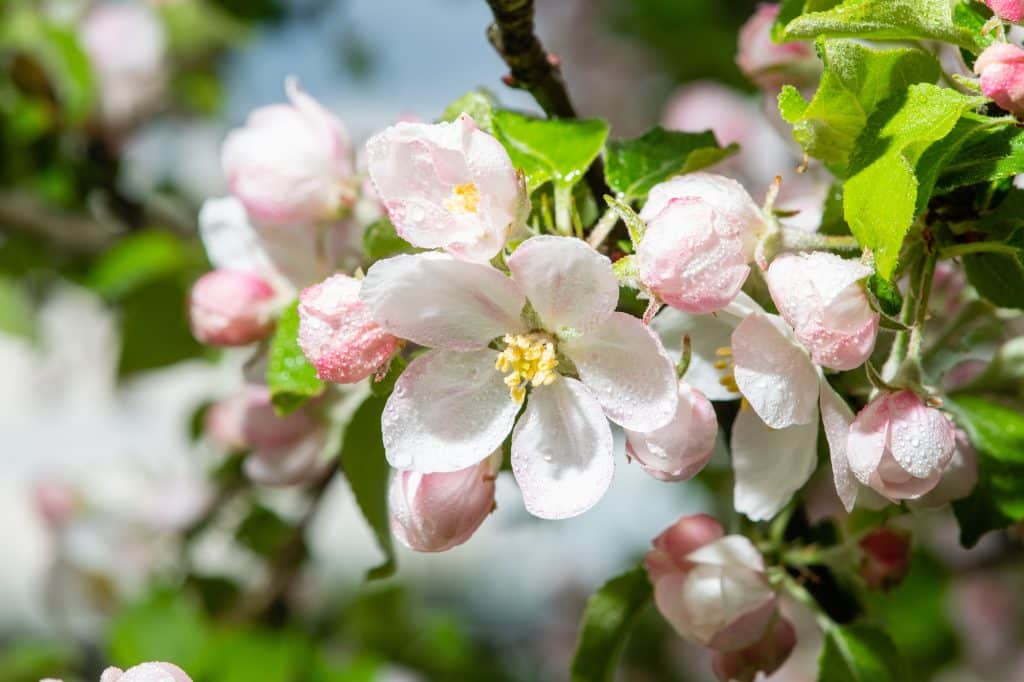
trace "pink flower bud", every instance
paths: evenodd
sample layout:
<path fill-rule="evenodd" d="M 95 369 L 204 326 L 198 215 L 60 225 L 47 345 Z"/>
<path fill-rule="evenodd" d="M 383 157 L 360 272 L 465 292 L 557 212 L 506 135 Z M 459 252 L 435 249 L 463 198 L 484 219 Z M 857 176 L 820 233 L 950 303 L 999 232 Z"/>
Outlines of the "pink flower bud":
<path fill-rule="evenodd" d="M 717 436 L 717 418 L 710 401 L 698 390 L 691 387 L 683 382 L 679 382 L 677 410 L 674 417 L 665 427 L 647 433 L 625 430 L 627 453 L 639 462 L 644 469 L 655 478 L 667 481 L 688 480 L 698 473 L 711 457 Z"/>
<path fill-rule="evenodd" d="M 191 678 L 180 668 L 174 664 L 163 662 L 148 662 L 133 667 L 125 671 L 115 667 L 108 667 L 101 675 L 100 682 L 192 682 Z"/>
<path fill-rule="evenodd" d="M 262 339 L 269 333 L 272 327 L 271 315 L 276 292 L 265 280 L 251 273 L 235 270 L 214 270 L 204 275 L 194 284 L 190 298 L 190 317 L 193 334 L 197 340 L 209 345 L 222 346 L 235 346 L 246 345 Z"/>
<path fill-rule="evenodd" d="M 762 637 L 776 615 L 776 597 L 765 576 L 763 558 L 746 537 L 736 535 L 722 536 L 722 527 L 710 517 L 700 515 L 682 518 L 655 539 L 654 548 L 645 558 L 645 567 L 654 586 L 655 603 L 663 616 L 683 637 L 719 651 L 734 651 L 752 645 Z"/>
<path fill-rule="evenodd" d="M 517 173 L 508 154 L 498 140 L 478 128 L 470 116 L 464 114 L 450 123 L 429 124 L 401 122 L 374 136 L 367 143 L 368 171 L 387 212 L 398 233 L 411 244 L 424 248 L 442 248 L 458 257 L 475 261 L 487 261 L 502 249 L 513 228 L 524 222 L 529 210 L 529 202 L 522 174 Z"/>
<path fill-rule="evenodd" d="M 35 503 L 38 511 L 50 528 L 56 529 L 64 525 L 72 518 L 79 507 L 79 501 L 73 489 L 68 485 L 61 481 L 50 479 L 37 482 L 34 491 Z"/>
<path fill-rule="evenodd" d="M 641 281 L 665 303 L 689 313 L 709 313 L 727 306 L 739 292 L 749 273 L 749 264 L 757 238 L 765 224 L 760 212 L 744 188 L 731 178 L 707 173 L 695 173 L 671 179 L 652 188 L 640 216 L 647 224 L 647 230 L 637 252 Z"/>
<path fill-rule="evenodd" d="M 392 530 L 401 543 L 418 552 L 441 552 L 466 542 L 494 509 L 495 478 L 501 462 L 500 451 L 475 465 L 458 471 L 424 474 L 411 471 L 396 471 L 389 486 L 389 500 Z"/>
<path fill-rule="evenodd" d="M 779 4 L 760 4 L 755 12 L 741 28 L 738 39 L 738 51 L 736 62 L 745 76 L 764 90 L 773 94 L 787 84 L 803 88 L 814 84 L 823 69 L 810 43 L 801 42 L 777 43 L 772 40 L 771 31 L 779 12 Z"/>
<path fill-rule="evenodd" d="M 965 498 L 972 492 L 978 481 L 978 453 L 971 444 L 966 433 L 960 429 L 955 429 L 955 439 L 956 447 L 954 455 L 949 465 L 943 473 L 940 481 L 937 486 L 918 500 L 917 504 L 925 508 L 937 508 L 954 501 Z"/>
<path fill-rule="evenodd" d="M 879 314 L 873 311 L 860 281 L 872 273 L 871 269 L 855 261 L 843 259 L 833 254 L 814 252 L 803 254 L 783 254 L 773 261 L 766 274 L 771 295 L 781 314 L 794 330 L 799 341 L 807 348 L 816 364 L 836 370 L 851 370 L 863 364 L 873 351 L 879 327 Z"/>
<path fill-rule="evenodd" d="M 892 500 L 917 498 L 936 487 L 953 456 L 955 449 L 955 436 L 953 424 L 941 411 L 926 406 L 917 394 L 908 389 L 897 392 L 879 395 L 863 408 L 851 425 L 847 445 L 847 454 L 851 470 L 859 481 Z"/>
<path fill-rule="evenodd" d="M 298 343 L 306 356 L 316 369 L 320 379 L 337 383 L 353 383 L 363 380 L 385 365 L 398 348 L 400 341 L 377 325 L 359 296 L 361 284 L 357 279 L 343 275 L 335 275 L 305 290 L 300 295 L 299 315 L 300 319 Z"/>
<path fill-rule="evenodd" d="M 780 669 L 789 657 L 796 645 L 797 637 L 794 627 L 788 620 L 780 616 L 774 620 L 761 639 L 745 648 L 728 652 L 716 651 L 712 653 L 712 670 L 721 682 L 753 682 L 760 672 L 770 676 Z"/>
<path fill-rule="evenodd" d="M 291 104 L 272 105 L 257 109 L 250 114 L 244 127 L 232 131 L 225 141 L 222 151 L 222 166 L 232 192 L 245 206 L 250 216 L 257 221 L 280 225 L 325 220 L 335 217 L 343 207 L 351 204 L 354 198 L 352 149 L 344 124 L 300 88 L 294 79 L 289 79 L 285 86 Z"/>
<path fill-rule="evenodd" d="M 974 64 L 974 72 L 980 76 L 980 83 L 983 94 L 993 100 L 1004 110 L 1016 115 L 1024 114 L 1024 49 L 1014 44 L 1001 42 L 996 42 L 984 50 Z"/>
<path fill-rule="evenodd" d="M 1018 23 L 1024 20 L 1024 0 L 984 0 L 985 4 L 990 8 L 995 15 L 1007 21 Z"/>
<path fill-rule="evenodd" d="M 864 557 L 858 571 L 870 589 L 888 591 L 899 585 L 910 571 L 910 553 L 911 537 L 909 532 L 887 527 L 880 527 L 864 535 L 858 543 Z"/>

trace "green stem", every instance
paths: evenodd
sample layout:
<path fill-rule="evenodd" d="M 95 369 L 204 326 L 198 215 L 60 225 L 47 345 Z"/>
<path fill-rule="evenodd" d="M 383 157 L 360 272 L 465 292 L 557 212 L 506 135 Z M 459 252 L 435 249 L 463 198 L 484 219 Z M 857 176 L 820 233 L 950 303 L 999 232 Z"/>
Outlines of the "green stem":
<path fill-rule="evenodd" d="M 555 215 L 555 226 L 558 233 L 565 236 L 572 236 L 573 230 L 571 212 L 571 186 L 565 185 L 560 183 L 554 185 Z"/>
<path fill-rule="evenodd" d="M 798 229 L 783 227 L 781 233 L 782 238 L 781 245 L 781 251 L 828 250 L 846 252 L 860 252 L 861 248 L 854 236 L 831 236 L 805 232 Z"/>
<path fill-rule="evenodd" d="M 902 365 L 908 351 L 910 335 L 908 330 L 902 330 L 896 333 L 889 356 L 881 370 L 882 379 L 887 382 L 891 382 Z M 918 271 L 916 264 L 911 273 L 911 287 L 904 299 L 900 314 L 900 322 L 908 328 L 912 323 L 916 312 L 914 297 L 917 287 Z"/>
<path fill-rule="evenodd" d="M 1014 256 L 1019 256 L 1023 253 L 1020 248 L 1003 243 L 986 241 L 952 245 L 944 248 L 939 253 L 939 259 L 946 260 L 967 255 L 989 253 L 996 253 Z"/>
<path fill-rule="evenodd" d="M 594 226 L 588 239 L 588 243 L 596 249 L 601 246 L 611 233 L 619 219 L 618 214 L 614 208 L 608 208 Z"/>
<path fill-rule="evenodd" d="M 920 379 L 921 373 L 921 357 L 924 329 L 927 319 L 929 302 L 938 254 L 931 250 L 922 261 L 922 268 L 919 275 L 919 281 L 913 326 L 910 332 L 907 356 L 904 361 L 901 373 L 916 381 Z"/>

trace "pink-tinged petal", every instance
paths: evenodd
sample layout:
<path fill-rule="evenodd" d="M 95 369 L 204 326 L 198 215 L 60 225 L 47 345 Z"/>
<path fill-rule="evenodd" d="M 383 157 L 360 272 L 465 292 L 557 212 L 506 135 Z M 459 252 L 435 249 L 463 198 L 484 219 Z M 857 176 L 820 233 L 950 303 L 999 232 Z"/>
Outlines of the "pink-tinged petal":
<path fill-rule="evenodd" d="M 500 446 L 512 428 L 519 406 L 512 398 L 501 374 L 493 367 L 498 353 L 489 350 L 467 352 L 431 351 L 414 359 L 399 378 L 382 414 L 383 440 L 388 461 L 394 468 L 425 473 L 458 471 L 476 464 Z"/>
<path fill-rule="evenodd" d="M 784 618 L 780 617 L 773 621 L 762 638 L 753 644 L 741 649 L 725 652 L 715 650 L 712 654 L 712 669 L 721 682 L 754 682 L 761 673 L 770 676 L 780 669 L 794 651 L 797 641 L 796 631 L 792 624 Z M 791 679 L 783 677 L 779 679 Z"/>
<path fill-rule="evenodd" d="M 846 403 L 831 386 L 823 375 L 820 380 L 819 396 L 822 421 L 829 446 L 831 463 L 836 490 L 839 498 L 847 512 L 852 511 L 856 500 L 858 489 L 857 481 L 852 475 L 846 453 L 850 427 L 854 419 L 854 414 Z"/>
<path fill-rule="evenodd" d="M 894 458 L 901 468 L 916 478 L 927 478 L 946 469 L 955 451 L 955 430 L 950 420 L 939 410 L 929 407 L 912 391 L 901 391 L 890 396 L 890 414 L 889 447 Z"/>
<path fill-rule="evenodd" d="M 918 478 L 913 476 L 900 466 L 890 451 L 886 450 L 883 455 L 876 470 L 871 474 L 868 484 L 880 494 L 892 501 L 917 499 L 934 489 L 941 482 L 942 472 L 935 472 L 925 478 Z"/>
<path fill-rule="evenodd" d="M 524 412 L 513 432 L 511 457 L 512 469 L 523 496 L 526 509 L 537 517 L 548 519 L 563 519 L 578 515 L 589 509 L 601 499 L 610 485 L 614 469 L 613 441 L 610 427 L 598 403 L 581 383 L 563 376 L 550 385 L 534 388 L 531 392 Z"/>
<path fill-rule="evenodd" d="M 707 463 L 713 452 L 718 430 L 717 417 L 709 400 L 702 393 L 679 381 L 677 407 L 675 415 L 667 425 L 651 432 L 641 432 L 625 430 L 627 453 L 639 462 L 647 472 L 656 478 L 668 481 L 688 480 L 698 473 Z"/>
<path fill-rule="evenodd" d="M 995 15 L 1005 20 L 1016 23 L 1020 23 L 1024 18 L 1024 0 L 984 0 L 985 4 L 990 8 Z"/>
<path fill-rule="evenodd" d="M 801 88 L 813 86 L 817 83 L 822 67 L 811 44 L 807 41 L 780 43 L 773 40 L 772 29 L 779 12 L 779 4 L 762 3 L 739 31 L 736 63 L 745 76 L 774 98 L 783 85 L 789 84 Z"/>
<path fill-rule="evenodd" d="M 650 326 L 658 335 L 673 361 L 678 361 L 681 354 L 682 338 L 685 334 L 691 338 L 691 359 L 684 380 L 712 401 L 736 400 L 740 398 L 740 394 L 729 390 L 721 381 L 724 375 L 722 370 L 715 366 L 723 359 L 716 351 L 730 346 L 732 333 L 740 319 L 726 314 L 694 315 L 682 312 L 667 306 L 655 317 Z"/>
<path fill-rule="evenodd" d="M 608 259 L 580 240 L 566 237 L 540 236 L 528 239 L 520 245 L 507 261 L 513 278 L 527 297 L 548 331 L 569 336 L 586 333 L 598 326 L 614 311 L 618 300 L 618 283 Z"/>
<path fill-rule="evenodd" d="M 399 346 L 398 339 L 385 331 L 373 320 L 360 297 L 361 282 L 345 275 L 335 275 L 303 291 L 300 296 L 298 344 L 317 372 L 317 376 L 322 380 L 339 383 L 355 383 L 370 376 L 386 365 Z"/>
<path fill-rule="evenodd" d="M 955 433 L 956 449 L 953 458 L 943 474 L 938 485 L 917 502 L 922 508 L 937 508 L 954 501 L 967 497 L 974 489 L 978 481 L 978 454 L 971 444 L 966 433 L 958 428 Z"/>
<path fill-rule="evenodd" d="M 782 316 L 793 328 L 798 339 L 809 351 L 816 364 L 839 370 L 849 370 L 861 366 L 872 353 L 878 332 L 879 314 L 873 311 L 860 281 L 872 274 L 871 269 L 856 261 L 843 259 L 833 254 L 815 252 L 807 254 L 783 254 L 774 260 L 765 275 L 772 297 Z"/>
<path fill-rule="evenodd" d="M 123 672 L 116 668 L 108 668 L 101 677 L 101 682 L 151 682 L 192 682 L 191 678 L 180 668 L 174 664 L 163 662 L 148 662 L 133 667 Z"/>
<path fill-rule="evenodd" d="M 756 572 L 764 572 L 765 566 L 763 557 L 750 540 L 744 536 L 736 535 L 727 535 L 699 547 L 688 554 L 687 559 L 694 563 L 728 566 L 740 566 Z"/>
<path fill-rule="evenodd" d="M 644 285 L 670 306 L 689 313 L 709 313 L 722 309 L 735 298 L 749 275 L 748 256 L 744 241 L 729 222 L 717 213 L 711 205 L 696 198 L 671 199 L 664 210 L 648 221 L 647 231 L 637 251 L 640 278 Z"/>
<path fill-rule="evenodd" d="M 724 536 L 725 532 L 721 524 L 708 514 L 696 514 L 681 517 L 674 524 L 663 531 L 651 541 L 653 547 L 646 555 L 644 565 L 652 582 L 656 582 L 669 574 L 688 570 L 692 565 L 687 559 L 688 555 L 697 549 Z"/>
<path fill-rule="evenodd" d="M 374 263 L 362 283 L 360 294 L 376 323 L 392 334 L 425 346 L 450 350 L 472 350 L 484 348 L 495 338 L 505 334 L 526 331 L 519 318 L 526 300 L 513 281 L 491 266 L 461 261 L 449 256 L 433 253 L 401 255 Z"/>
<path fill-rule="evenodd" d="M 269 283 L 257 275 L 248 272 L 233 270 L 215 270 L 205 274 L 194 284 L 189 297 L 190 326 L 196 339 L 208 345 L 229 347 L 247 345 L 260 340 L 268 335 L 273 326 L 271 316 L 275 305 L 276 293 Z"/>
<path fill-rule="evenodd" d="M 775 595 L 762 573 L 741 566 L 698 563 L 688 574 L 682 585 L 681 606 L 689 635 L 700 644 L 722 650 L 733 650 L 750 645 L 762 636 L 775 613 Z"/>
<path fill-rule="evenodd" d="M 846 452 L 851 472 L 862 484 L 870 485 L 870 478 L 878 467 L 885 451 L 888 439 L 890 414 L 887 401 L 875 399 L 862 409 L 856 416 L 850 427 Z"/>
<path fill-rule="evenodd" d="M 624 313 L 613 313 L 601 326 L 587 334 L 561 344 L 560 348 L 575 364 L 581 380 L 598 400 L 608 418 L 624 427 L 637 431 L 651 431 L 666 425 L 675 413 L 677 405 L 677 379 L 672 362 L 655 334 L 638 319 Z"/>
<path fill-rule="evenodd" d="M 795 424 L 808 424 L 817 419 L 818 383 L 818 372 L 805 351 L 791 336 L 780 318 L 759 313 L 748 316 L 738 325 L 732 336 L 732 347 L 736 383 L 754 410 L 768 426 L 778 429 Z"/>
<path fill-rule="evenodd" d="M 991 98 L 1002 108 L 1014 114 L 1024 113 L 1024 49 L 1012 43 L 996 42 L 983 51 L 974 64 L 974 72 L 980 76 L 980 86 L 984 95 Z"/>
<path fill-rule="evenodd" d="M 324 452 L 327 441 L 327 435 L 325 429 L 319 429 L 296 443 L 272 448 L 257 448 L 247 455 L 242 466 L 248 478 L 261 485 L 274 486 L 286 486 L 312 482 L 320 478 L 326 470 L 329 461 Z"/>
<path fill-rule="evenodd" d="M 737 416 L 732 429 L 732 463 L 735 476 L 734 507 L 753 521 L 769 520 L 782 509 L 810 477 L 816 467 L 817 453 L 817 424 L 815 419 L 808 424 L 794 425 L 780 429 L 769 428 L 752 410 L 741 410 Z"/>

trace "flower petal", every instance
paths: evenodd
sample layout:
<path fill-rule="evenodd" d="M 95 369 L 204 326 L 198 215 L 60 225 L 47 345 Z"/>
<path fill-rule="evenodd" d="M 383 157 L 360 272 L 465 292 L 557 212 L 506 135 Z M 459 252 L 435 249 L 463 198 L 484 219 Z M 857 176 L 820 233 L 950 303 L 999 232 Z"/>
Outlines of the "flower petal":
<path fill-rule="evenodd" d="M 927 407 L 917 395 L 910 391 L 901 391 L 891 396 L 891 416 L 889 442 L 892 455 L 900 467 L 916 478 L 928 478 L 946 469 L 955 452 L 955 431 L 950 421 L 939 409 Z"/>
<path fill-rule="evenodd" d="M 580 382 L 569 378 L 561 378 L 551 385 L 534 388 L 529 397 L 526 409 L 513 431 L 511 458 L 513 472 L 521 490 L 527 510 L 540 518 L 561 519 L 578 515 L 597 503 L 609 487 L 614 470 L 613 441 L 610 427 L 598 403 Z"/>
<path fill-rule="evenodd" d="M 795 424 L 808 424 L 817 419 L 818 373 L 806 352 L 792 337 L 781 318 L 756 312 L 743 320 L 732 334 L 732 343 L 736 383 L 755 411 L 768 426 L 778 429 Z"/>
<path fill-rule="evenodd" d="M 691 340 L 691 360 L 684 378 L 687 383 L 700 391 L 711 401 L 735 400 L 741 397 L 739 393 L 731 391 L 721 382 L 723 371 L 714 365 L 723 359 L 717 355 L 717 349 L 730 347 L 732 333 L 739 319 L 728 315 L 692 315 L 666 306 L 654 319 L 650 326 L 659 336 L 673 361 L 677 361 L 681 354 L 682 336 L 687 335 Z"/>
<path fill-rule="evenodd" d="M 754 521 L 769 520 L 786 505 L 793 495 L 809 478 L 816 466 L 817 427 L 816 419 L 807 424 L 795 425 L 782 429 L 770 429 L 753 410 L 741 410 L 734 423 L 732 433 L 732 460 L 735 476 L 734 507 Z"/>
<path fill-rule="evenodd" d="M 361 295 L 375 321 L 388 332 L 421 345 L 452 350 L 472 350 L 485 348 L 491 340 L 506 333 L 525 331 L 519 317 L 526 300 L 513 281 L 491 266 L 461 261 L 443 254 L 425 253 L 414 255 L 401 255 L 378 262 L 371 267 L 362 283 Z"/>
<path fill-rule="evenodd" d="M 413 360 L 399 378 L 382 414 L 383 440 L 388 461 L 395 468 L 425 473 L 457 471 L 477 463 L 501 445 L 513 425 L 519 406 L 511 397 L 501 374 L 494 367 L 496 352 L 489 350 L 467 352 L 431 351 Z"/>
<path fill-rule="evenodd" d="M 762 573 L 765 569 L 763 557 L 749 539 L 740 535 L 727 535 L 698 548 L 687 555 L 687 560 L 697 563 L 740 566 Z"/>
<path fill-rule="evenodd" d="M 677 405 L 677 380 L 672 362 L 655 334 L 638 319 L 624 313 L 616 312 L 592 332 L 561 344 L 560 348 L 575 364 L 581 380 L 593 393 L 610 419 L 623 426 L 635 431 L 651 431 L 666 425 L 674 416 Z"/>
<path fill-rule="evenodd" d="M 507 261 L 512 277 L 526 295 L 547 330 L 557 334 L 567 332 L 586 333 L 598 326 L 614 311 L 618 300 L 618 283 L 608 259 L 580 240 L 566 237 L 538 236 L 527 240 L 520 245 Z"/>
<path fill-rule="evenodd" d="M 889 430 L 889 414 L 888 401 L 876 399 L 868 403 L 856 416 L 850 427 L 847 442 L 846 455 L 851 472 L 863 485 L 870 485 L 871 476 L 877 469 L 885 451 Z"/>
<path fill-rule="evenodd" d="M 829 446 L 833 475 L 837 493 L 846 511 L 852 511 L 856 500 L 858 489 L 857 481 L 852 475 L 846 453 L 850 426 L 854 419 L 854 414 L 846 403 L 831 386 L 823 375 L 820 379 L 819 398 L 822 421 Z"/>

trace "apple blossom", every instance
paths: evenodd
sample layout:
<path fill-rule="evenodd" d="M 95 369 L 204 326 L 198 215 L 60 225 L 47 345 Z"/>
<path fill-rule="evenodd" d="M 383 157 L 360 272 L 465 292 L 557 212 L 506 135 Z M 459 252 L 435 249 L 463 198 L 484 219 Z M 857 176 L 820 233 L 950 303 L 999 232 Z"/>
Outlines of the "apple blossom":
<path fill-rule="evenodd" d="M 491 456 L 474 465 L 458 471 L 422 474 L 412 471 L 397 471 L 391 479 L 388 495 L 392 530 L 400 542 L 411 549 L 422 552 L 439 552 L 448 550 L 467 541 L 495 508 L 495 478 L 500 468 L 502 455 L 499 449 Z"/>
<path fill-rule="evenodd" d="M 243 466 L 247 476 L 258 483 L 269 485 L 292 485 L 316 479 L 326 469 L 326 461 L 321 457 L 326 441 L 325 429 L 318 423 L 306 406 L 284 416 L 277 415 L 270 400 L 269 390 L 264 387 L 248 386 L 243 390 L 244 406 L 240 414 L 241 423 L 239 427 L 244 443 L 252 451 L 246 456 Z"/>
<path fill-rule="evenodd" d="M 524 222 L 530 209 L 523 175 L 517 172 L 506 150 L 494 137 L 480 130 L 470 115 L 462 114 L 455 121 L 432 124 L 399 122 L 371 138 L 366 146 L 368 171 L 383 204 L 398 234 L 416 247 L 441 248 L 458 257 L 474 261 L 487 261 L 501 250 L 512 231 Z"/>
<path fill-rule="evenodd" d="M 974 64 L 974 71 L 980 78 L 981 89 L 984 95 L 994 100 L 1000 107 L 1013 114 L 1018 115 L 1024 113 L 1024 49 L 1012 43 L 996 42 L 983 51 Z"/>
<path fill-rule="evenodd" d="M 735 61 L 744 75 L 770 94 L 776 94 L 783 85 L 790 84 L 800 88 L 815 84 L 822 70 L 821 65 L 810 42 L 798 42 L 776 43 L 771 36 L 772 27 L 779 13 L 780 6 L 776 4 L 762 3 L 741 29 L 738 38 L 738 53 Z"/>
<path fill-rule="evenodd" d="M 957 428 L 954 435 L 956 446 L 953 457 L 935 488 L 911 503 L 913 507 L 938 508 L 957 500 L 965 498 L 974 490 L 979 478 L 978 465 L 979 456 L 965 432 Z"/>
<path fill-rule="evenodd" d="M 816 364 L 835 370 L 849 370 L 863 365 L 873 350 L 879 327 L 879 314 L 872 309 L 860 281 L 872 274 L 871 268 L 823 251 L 799 254 L 783 254 L 773 260 L 766 274 L 766 278 L 772 298 L 782 316 L 794 330 L 797 338 L 808 351 Z"/>
<path fill-rule="evenodd" d="M 1002 19 L 1012 22 L 1018 23 L 1024 20 L 1024 0 L 984 0 L 985 4 L 991 9 L 994 14 Z"/>
<path fill-rule="evenodd" d="M 359 296 L 360 281 L 344 275 L 334 275 L 321 283 L 302 291 L 298 310 L 300 321 L 298 342 L 303 352 L 315 368 L 320 379 L 338 383 L 353 383 L 363 380 L 385 366 L 399 346 L 399 341 L 374 322 Z"/>
<path fill-rule="evenodd" d="M 716 650 L 733 651 L 745 648 L 760 640 L 777 614 L 776 596 L 767 580 L 763 558 L 748 538 L 737 535 L 725 535 L 722 526 L 706 515 L 683 517 L 655 538 L 645 560 L 645 566 L 654 588 L 655 604 L 663 616 L 681 636 Z"/>
<path fill-rule="evenodd" d="M 192 682 L 191 678 L 180 668 L 174 664 L 163 662 L 146 662 L 125 670 L 115 667 L 109 667 L 103 671 L 99 682 Z"/>
<path fill-rule="evenodd" d="M 290 103 L 262 107 L 251 112 L 244 126 L 231 132 L 225 140 L 222 150 L 222 167 L 232 192 L 245 206 L 250 216 L 258 221 L 274 225 L 322 221 L 336 218 L 342 209 L 353 204 L 355 191 L 354 163 L 350 140 L 343 123 L 302 90 L 295 79 L 288 78 L 285 87 Z"/>
<path fill-rule="evenodd" d="M 710 402 L 700 391 L 680 381 L 678 388 L 678 401 L 675 415 L 668 424 L 654 431 L 645 433 L 625 430 L 627 453 L 639 462 L 646 472 L 656 478 L 668 481 L 688 480 L 694 476 L 706 465 L 712 454 L 717 436 L 717 418 Z"/>
<path fill-rule="evenodd" d="M 677 396 L 675 369 L 656 336 L 639 319 L 615 311 L 619 287 L 608 259 L 577 239 L 542 235 L 523 242 L 507 261 L 511 277 L 490 266 L 460 260 L 438 253 L 396 256 L 373 264 L 362 283 L 361 296 L 375 321 L 391 334 L 434 349 L 412 361 L 398 380 L 381 417 L 387 461 L 395 468 L 427 473 L 463 470 L 495 451 L 510 433 L 529 389 L 530 399 L 512 434 L 512 467 L 528 510 L 540 517 L 557 519 L 577 515 L 597 503 L 609 485 L 614 467 L 612 434 L 607 419 L 635 431 L 652 431 L 666 424 L 676 412 Z"/>
<path fill-rule="evenodd" d="M 888 591 L 897 586 L 905 579 L 910 569 L 910 551 L 911 537 L 909 532 L 888 527 L 879 527 L 866 534 L 857 543 L 863 555 L 859 573 L 870 589 Z"/>
<path fill-rule="evenodd" d="M 637 256 L 641 282 L 662 301 L 683 311 L 695 313 L 713 312 L 727 306 L 738 294 L 750 271 L 749 265 L 758 236 L 765 228 L 765 221 L 756 205 L 740 184 L 730 178 L 708 173 L 695 173 L 677 177 L 654 186 L 640 214 L 648 226 L 637 250 Z"/>
<path fill-rule="evenodd" d="M 847 445 L 847 454 L 851 471 L 858 480 L 889 499 L 896 500 L 917 498 L 936 487 L 953 457 L 956 446 L 954 425 L 940 410 L 926 406 L 917 394 L 909 390 L 878 395 L 857 415 L 850 428 Z"/>
<path fill-rule="evenodd" d="M 272 328 L 272 314 L 276 294 L 270 284 L 258 276 L 247 272 L 234 270 L 214 270 L 202 276 L 193 286 L 189 299 L 191 328 L 196 339 L 208 345 L 223 346 L 238 346 L 250 344 L 267 336 Z"/>
<path fill-rule="evenodd" d="M 747 647 L 738 650 L 725 652 L 713 650 L 711 662 L 714 674 L 723 682 L 754 682 L 760 672 L 770 676 L 781 668 L 795 648 L 797 641 L 796 630 L 788 620 L 779 616 L 772 623 L 760 639 Z"/>
<path fill-rule="evenodd" d="M 165 84 L 164 61 L 167 43 L 163 25 L 154 11 L 143 3 L 102 2 L 96 4 L 86 13 L 79 26 L 79 38 L 98 80 L 101 117 L 107 124 L 116 127 L 130 123 L 146 110 L 160 96 Z"/>

